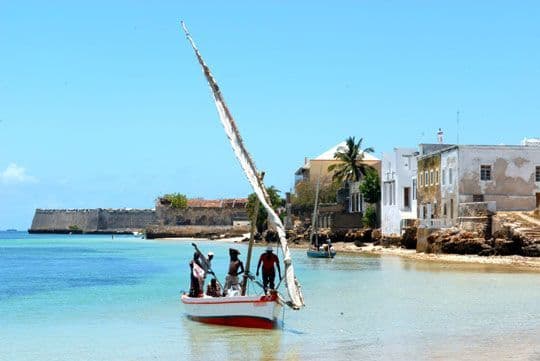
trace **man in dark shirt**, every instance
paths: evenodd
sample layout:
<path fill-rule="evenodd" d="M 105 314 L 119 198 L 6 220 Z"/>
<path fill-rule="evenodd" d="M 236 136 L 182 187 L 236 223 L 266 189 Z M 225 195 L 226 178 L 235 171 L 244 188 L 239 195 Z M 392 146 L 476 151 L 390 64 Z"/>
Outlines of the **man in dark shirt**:
<path fill-rule="evenodd" d="M 281 280 L 281 272 L 278 258 L 272 251 L 272 246 L 268 246 L 266 252 L 261 255 L 258 263 L 256 275 L 259 276 L 259 270 L 262 263 L 262 270 L 263 286 L 266 293 L 269 288 L 274 290 L 275 284 L 274 285 L 275 278 L 275 271 L 274 264 L 277 268 L 279 277 Z"/>

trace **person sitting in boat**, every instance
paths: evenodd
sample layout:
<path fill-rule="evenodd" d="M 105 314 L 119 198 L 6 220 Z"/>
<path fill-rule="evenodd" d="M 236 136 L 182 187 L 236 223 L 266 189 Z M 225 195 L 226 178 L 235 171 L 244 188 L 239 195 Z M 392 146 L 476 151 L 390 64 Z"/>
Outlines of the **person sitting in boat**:
<path fill-rule="evenodd" d="M 270 244 L 267 248 L 265 253 L 261 254 L 258 264 L 256 274 L 258 277 L 260 267 L 262 263 L 262 273 L 263 285 L 265 293 L 270 289 L 275 289 L 275 269 L 274 264 L 277 268 L 279 277 L 281 280 L 281 272 L 279 262 L 277 255 L 273 254 L 272 246 Z"/>
<path fill-rule="evenodd" d="M 199 257 L 199 253 L 195 252 L 193 258 L 190 262 L 190 280 L 191 280 L 189 296 L 192 297 L 202 297 L 204 281 L 205 273 L 200 263 Z"/>
<path fill-rule="evenodd" d="M 328 250 L 329 252 L 333 252 L 334 250 L 334 246 L 333 248 L 331 240 L 329 237 L 326 242 L 327 242 Z"/>
<path fill-rule="evenodd" d="M 212 278 L 210 282 L 210 284 L 208 284 L 206 291 L 206 295 L 212 297 L 221 297 L 221 289 L 218 283 L 217 282 L 216 278 Z"/>
<path fill-rule="evenodd" d="M 227 273 L 224 289 L 223 291 L 225 296 L 231 290 L 235 290 L 239 295 L 241 292 L 241 287 L 240 287 L 238 275 L 244 273 L 244 266 L 242 262 L 237 256 L 241 253 L 237 249 L 231 248 L 229 250 L 230 260 L 228 274 Z"/>

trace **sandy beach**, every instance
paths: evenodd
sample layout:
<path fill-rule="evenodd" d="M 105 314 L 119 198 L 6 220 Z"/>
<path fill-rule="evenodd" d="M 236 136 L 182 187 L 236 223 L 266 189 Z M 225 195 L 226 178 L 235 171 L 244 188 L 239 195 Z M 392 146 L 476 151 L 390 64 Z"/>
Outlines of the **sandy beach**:
<path fill-rule="evenodd" d="M 469 255 L 447 254 L 436 254 L 418 253 L 414 250 L 394 247 L 384 247 L 368 243 L 363 247 L 357 247 L 354 243 L 344 242 L 336 242 L 332 244 L 338 253 L 341 253 L 377 256 L 391 256 L 414 260 L 449 264 L 456 263 L 462 264 L 493 265 L 510 268 L 516 271 L 536 271 L 540 272 L 540 258 L 528 257 L 515 255 L 511 256 L 487 256 Z M 224 243 L 246 243 L 242 241 L 249 237 L 249 233 L 242 236 L 227 238 L 220 238 L 210 241 Z M 200 241 L 200 238 L 165 238 L 159 240 L 172 241 Z M 289 243 L 289 247 L 293 249 L 308 249 L 307 243 Z M 255 243 L 256 248 L 266 246 L 266 242 Z"/>

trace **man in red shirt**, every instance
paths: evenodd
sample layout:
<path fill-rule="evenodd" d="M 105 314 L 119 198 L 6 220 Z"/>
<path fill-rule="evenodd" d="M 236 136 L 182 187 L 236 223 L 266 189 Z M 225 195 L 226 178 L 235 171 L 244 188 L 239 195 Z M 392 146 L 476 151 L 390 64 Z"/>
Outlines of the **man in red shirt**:
<path fill-rule="evenodd" d="M 274 265 L 276 265 L 278 272 L 279 277 L 281 280 L 281 273 L 280 269 L 279 260 L 277 256 L 272 252 L 272 246 L 268 246 L 266 252 L 261 255 L 258 263 L 256 275 L 259 276 L 259 270 L 262 263 L 262 272 L 263 284 L 265 292 L 269 289 L 267 288 L 274 289 L 275 285 L 274 283 L 275 277 L 275 272 Z"/>

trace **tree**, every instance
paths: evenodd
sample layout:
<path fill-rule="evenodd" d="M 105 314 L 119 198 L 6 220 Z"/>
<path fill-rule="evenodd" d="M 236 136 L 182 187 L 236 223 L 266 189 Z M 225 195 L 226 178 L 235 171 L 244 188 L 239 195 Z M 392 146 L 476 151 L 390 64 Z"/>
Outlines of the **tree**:
<path fill-rule="evenodd" d="M 375 149 L 369 147 L 362 150 L 361 145 L 363 138 L 361 138 L 356 144 L 355 137 L 350 137 L 346 139 L 346 147 L 343 151 L 337 150 L 334 156 L 335 159 L 340 161 L 340 163 L 333 164 L 328 167 L 328 171 L 334 171 L 333 180 L 336 182 L 342 183 L 348 181 L 359 181 L 362 175 L 365 175 L 368 169 L 372 169 L 372 167 L 362 163 L 365 153 L 373 153 Z"/>
<path fill-rule="evenodd" d="M 280 191 L 273 186 L 266 188 L 271 204 L 272 208 L 275 210 L 283 204 L 283 200 L 279 195 Z M 257 224 L 257 231 L 262 232 L 266 227 L 266 223 L 268 214 L 265 208 L 259 203 L 259 207 L 258 212 L 256 226 Z M 252 221 L 255 210 L 255 206 L 257 197 L 255 193 L 253 193 L 248 196 L 248 202 L 246 208 L 249 217 Z"/>
<path fill-rule="evenodd" d="M 187 208 L 188 203 L 186 195 L 179 193 L 172 193 L 168 194 L 165 194 L 162 198 L 169 202 L 170 202 L 171 207 L 177 209 L 183 209 Z"/>
<path fill-rule="evenodd" d="M 316 189 L 316 185 L 311 183 L 308 181 L 300 181 L 295 188 L 295 193 L 292 199 L 292 204 L 296 210 L 307 211 L 311 211 L 313 208 L 315 200 Z M 335 203 L 337 191 L 339 187 L 339 184 L 332 182 L 322 182 L 319 191 L 319 203 Z"/>
<path fill-rule="evenodd" d="M 372 206 L 368 206 L 364 214 L 362 219 L 364 226 L 366 226 L 372 228 L 376 228 L 377 226 L 377 214 L 375 208 Z"/>
<path fill-rule="evenodd" d="M 362 194 L 364 200 L 368 203 L 374 204 L 380 201 L 381 197 L 380 180 L 379 176 L 376 170 L 372 169 L 368 169 L 364 177 L 362 182 L 359 187 L 360 191 Z"/>

